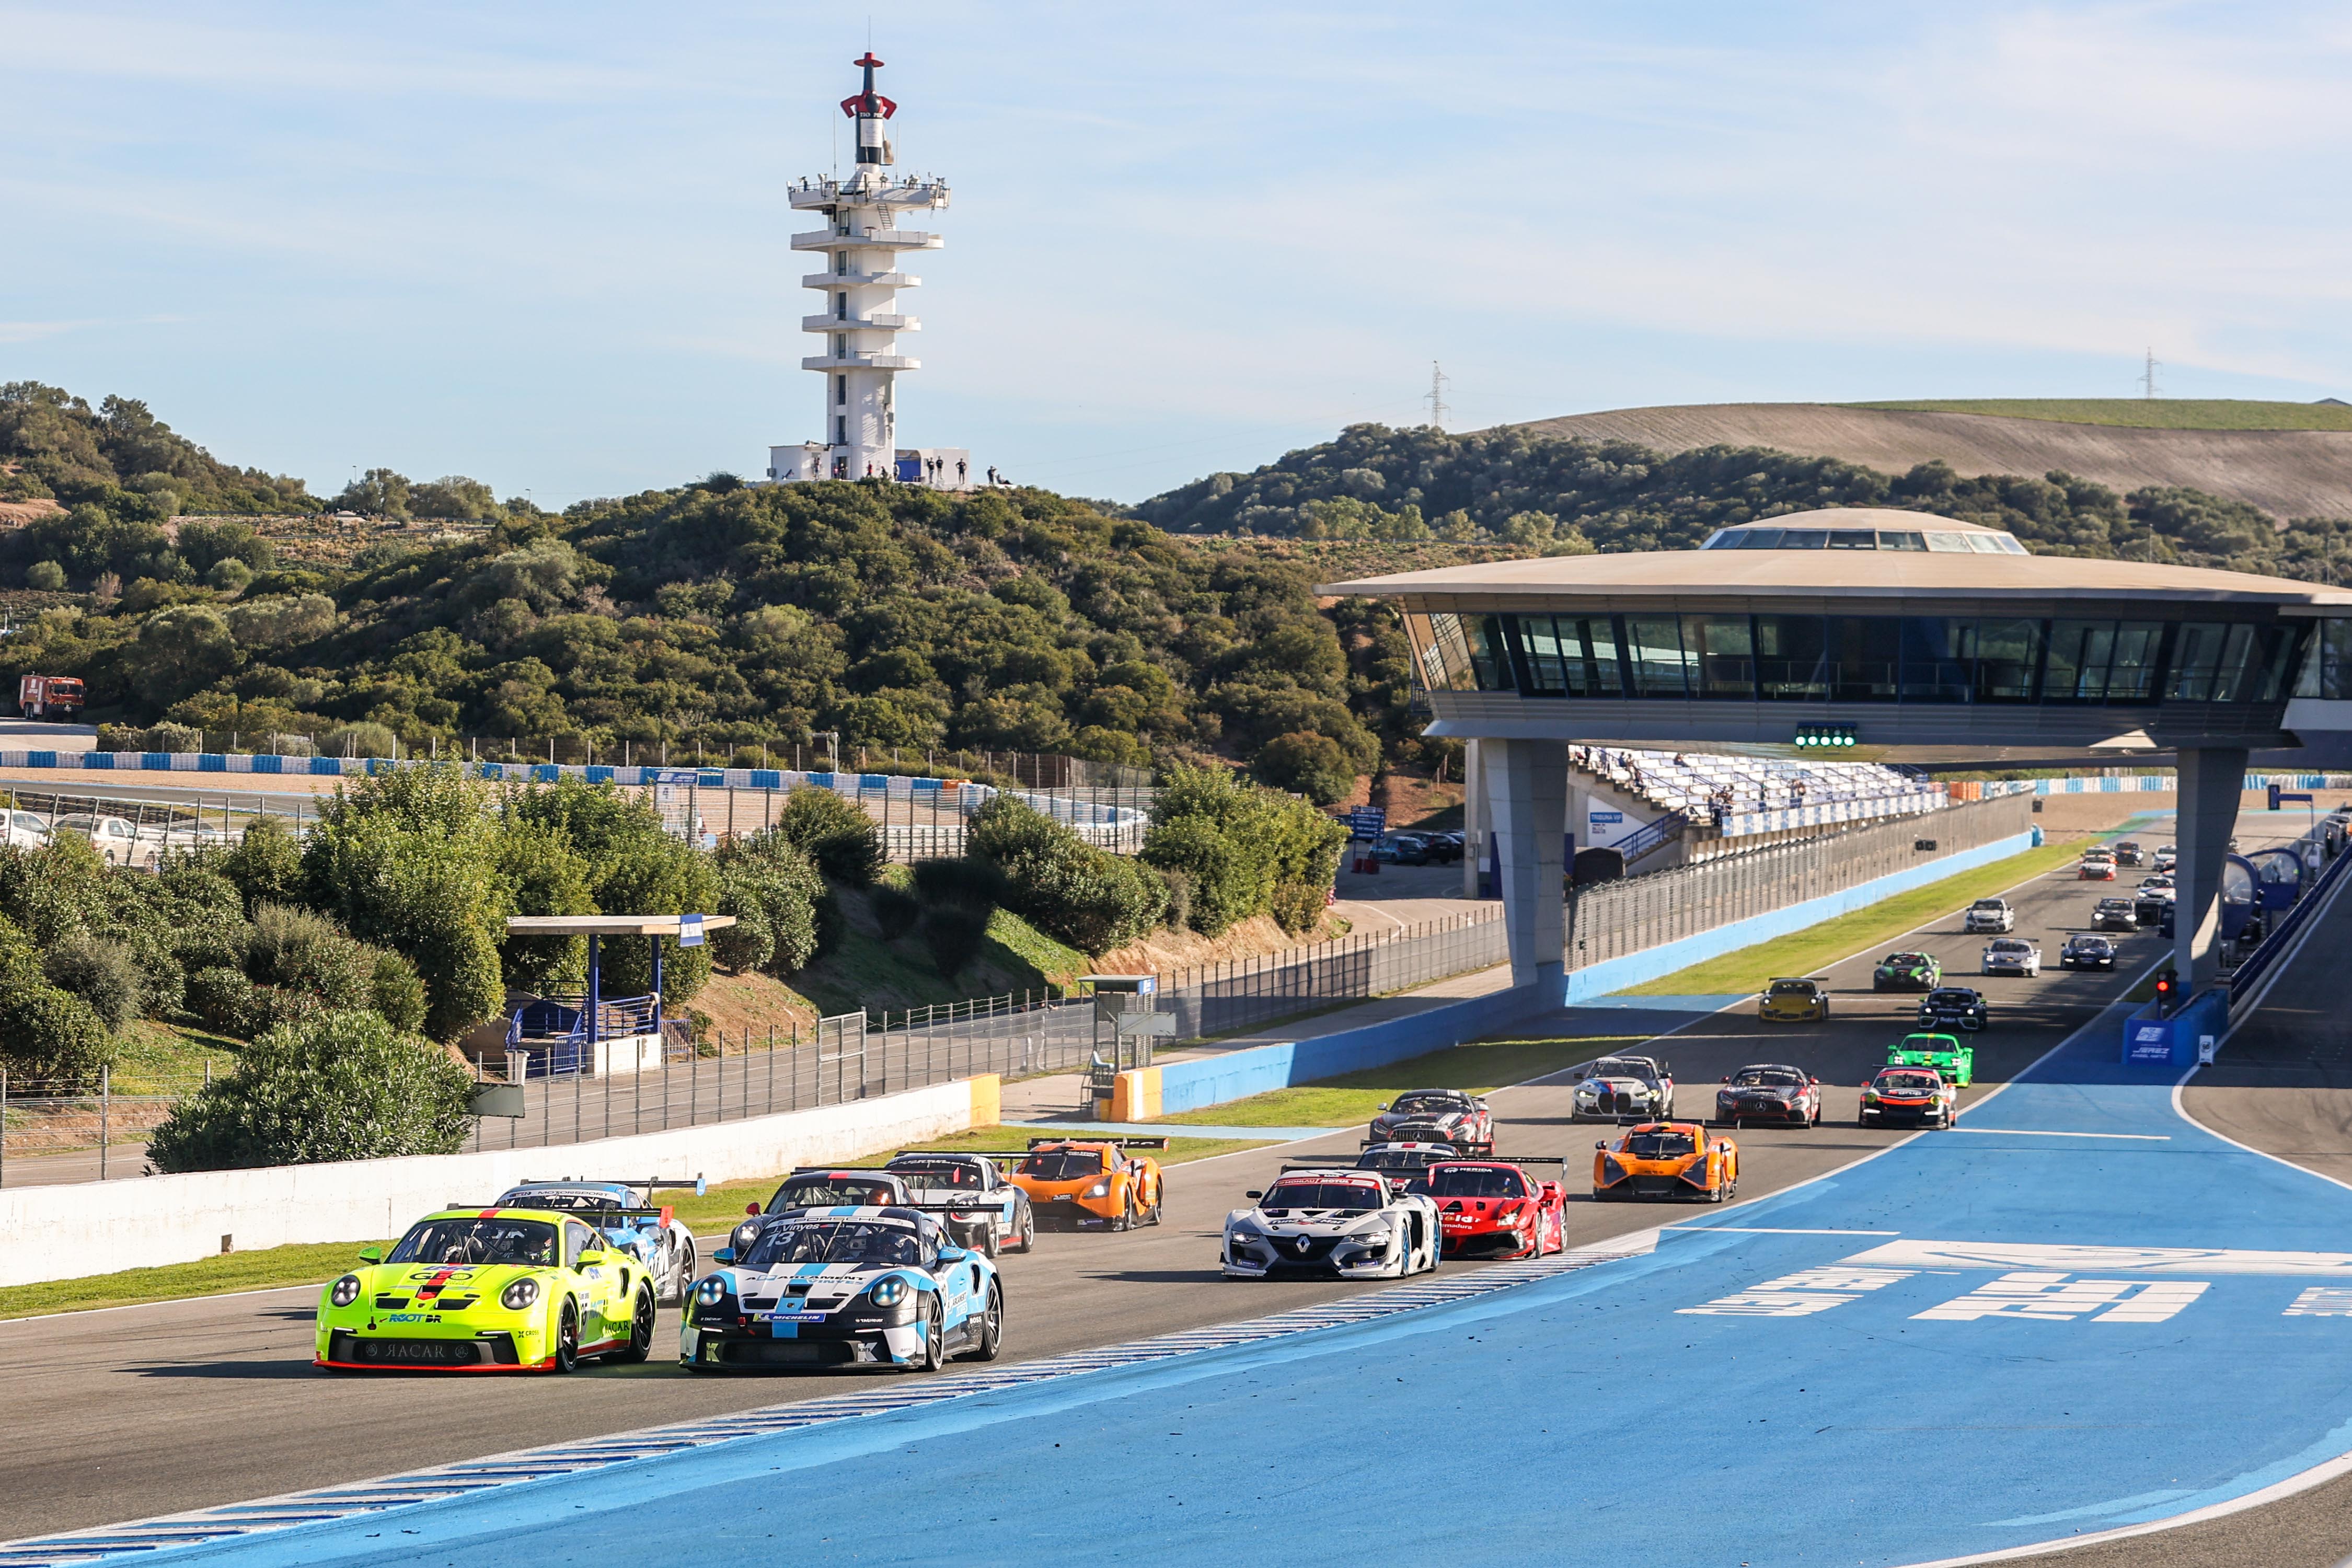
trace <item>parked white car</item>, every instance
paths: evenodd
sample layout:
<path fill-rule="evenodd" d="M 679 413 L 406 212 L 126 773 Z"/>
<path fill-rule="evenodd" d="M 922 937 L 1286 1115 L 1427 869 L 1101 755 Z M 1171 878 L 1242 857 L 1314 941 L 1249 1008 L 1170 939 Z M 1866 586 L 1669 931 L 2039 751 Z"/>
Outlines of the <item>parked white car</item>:
<path fill-rule="evenodd" d="M 1987 898 L 1976 900 L 1965 914 L 1965 931 L 1969 934 L 1990 933 L 2005 933 L 2014 930 L 2015 912 L 2004 900 L 1998 898 Z"/>
<path fill-rule="evenodd" d="M 1982 952 L 1982 973 L 1987 975 L 2007 973 L 2032 977 L 2038 976 L 2042 957 L 2039 946 L 2022 938 L 2004 938 L 1987 944 Z"/>
<path fill-rule="evenodd" d="M 5 829 L 0 829 L 0 835 L 8 846 L 26 849 L 37 848 L 48 842 L 49 831 L 47 822 L 37 814 L 22 810 L 11 810 L 0 814 L 5 820 Z"/>
<path fill-rule="evenodd" d="M 109 865 L 134 868 L 152 867 L 162 852 L 162 845 L 140 834 L 130 820 L 99 814 L 80 813 L 58 816 L 53 830 L 58 834 L 72 834 L 89 840 Z"/>

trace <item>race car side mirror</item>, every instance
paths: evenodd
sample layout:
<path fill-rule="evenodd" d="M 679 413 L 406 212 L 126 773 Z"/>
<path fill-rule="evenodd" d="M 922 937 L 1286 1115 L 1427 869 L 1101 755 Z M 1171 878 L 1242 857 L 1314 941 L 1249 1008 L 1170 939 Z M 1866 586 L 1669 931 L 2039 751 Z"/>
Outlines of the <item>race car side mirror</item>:
<path fill-rule="evenodd" d="M 1246 1198 L 1254 1200 L 1261 1198 L 1263 1194 L 1262 1190 L 1250 1190 L 1244 1193 Z"/>
<path fill-rule="evenodd" d="M 1390 1109 L 1390 1105 L 1385 1102 L 1381 1102 L 1377 1108 L 1379 1111 L 1385 1112 Z"/>
<path fill-rule="evenodd" d="M 1725 1084 L 1728 1084 L 1731 1080 L 1728 1075 L 1725 1075 L 1718 1080 Z"/>
<path fill-rule="evenodd" d="M 722 1247 L 715 1249 L 711 1256 L 713 1262 L 719 1265 L 731 1265 L 735 1260 L 735 1253 L 732 1247 Z"/>
<path fill-rule="evenodd" d="M 1594 1146 L 1596 1150 L 1606 1150 L 1608 1146 L 1606 1140 L 1600 1140 L 1595 1142 Z"/>
<path fill-rule="evenodd" d="M 745 1211 L 747 1215 L 757 1216 L 761 1213 L 761 1206 L 757 1201 L 747 1205 Z"/>
<path fill-rule="evenodd" d="M 360 1261 L 364 1264 L 380 1264 L 383 1259 L 383 1247 L 376 1246 L 369 1246 L 359 1250 L 358 1257 Z"/>
<path fill-rule="evenodd" d="M 610 1255 L 603 1249 L 591 1248 L 582 1252 L 576 1260 L 576 1267 L 583 1268 L 603 1265 L 610 1261 Z"/>
<path fill-rule="evenodd" d="M 938 1254 L 940 1261 L 943 1263 L 950 1263 L 961 1260 L 970 1256 L 966 1249 L 951 1246 L 941 1246 Z"/>

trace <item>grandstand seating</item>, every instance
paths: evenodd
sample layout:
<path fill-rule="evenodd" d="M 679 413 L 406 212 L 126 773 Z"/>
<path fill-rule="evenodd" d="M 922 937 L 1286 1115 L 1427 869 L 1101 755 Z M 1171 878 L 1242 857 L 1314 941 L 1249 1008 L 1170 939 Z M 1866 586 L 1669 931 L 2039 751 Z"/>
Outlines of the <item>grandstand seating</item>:
<path fill-rule="evenodd" d="M 1685 751 L 1671 752 L 1580 746 L 1570 750 L 1572 767 L 1669 812 L 1681 813 L 1696 825 L 1717 824 L 1729 816 L 1839 804 L 1851 806 L 1841 815 L 1849 818 L 1914 813 L 1945 804 L 1942 785 L 1881 764 L 1822 760 L 1784 761 Z"/>

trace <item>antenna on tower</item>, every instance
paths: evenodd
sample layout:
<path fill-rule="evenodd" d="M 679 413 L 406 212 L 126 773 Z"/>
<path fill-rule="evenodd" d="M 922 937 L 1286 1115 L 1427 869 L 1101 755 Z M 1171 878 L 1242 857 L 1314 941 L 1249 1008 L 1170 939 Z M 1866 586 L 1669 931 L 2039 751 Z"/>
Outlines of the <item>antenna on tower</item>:
<path fill-rule="evenodd" d="M 1444 400 L 1444 389 L 1451 381 L 1444 374 L 1438 362 L 1433 360 L 1430 389 L 1424 397 L 1431 409 L 1431 424 L 1442 431 L 1451 409 Z"/>
<path fill-rule="evenodd" d="M 2154 359 L 2152 346 L 2146 351 L 2144 374 L 2138 379 L 2144 389 L 2144 395 L 2147 399 L 2153 400 L 2158 396 L 2157 371 L 2160 363 Z"/>

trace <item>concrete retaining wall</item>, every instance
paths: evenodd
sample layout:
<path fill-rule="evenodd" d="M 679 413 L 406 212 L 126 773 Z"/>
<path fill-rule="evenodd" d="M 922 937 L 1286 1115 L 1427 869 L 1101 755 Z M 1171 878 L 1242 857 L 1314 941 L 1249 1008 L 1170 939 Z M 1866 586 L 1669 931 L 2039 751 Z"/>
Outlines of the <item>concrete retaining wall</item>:
<path fill-rule="evenodd" d="M 421 1215 L 453 1203 L 487 1202 L 520 1181 L 570 1174 L 596 1177 L 705 1176 L 715 1182 L 778 1173 L 797 1164 L 840 1160 L 998 1121 L 999 1079 L 990 1075 L 863 1100 L 741 1121 L 546 1148 L 204 1173 L 0 1191 L 0 1286 L 60 1279 L 197 1259 L 220 1253 L 225 1237 L 240 1251 L 296 1244 L 395 1237 Z"/>

